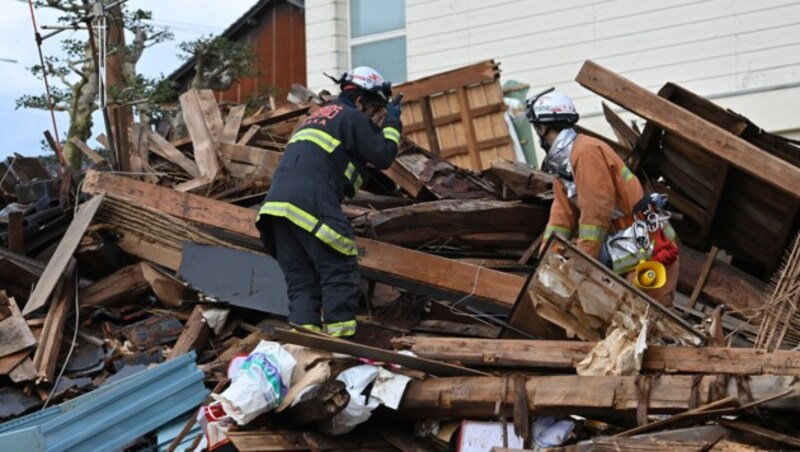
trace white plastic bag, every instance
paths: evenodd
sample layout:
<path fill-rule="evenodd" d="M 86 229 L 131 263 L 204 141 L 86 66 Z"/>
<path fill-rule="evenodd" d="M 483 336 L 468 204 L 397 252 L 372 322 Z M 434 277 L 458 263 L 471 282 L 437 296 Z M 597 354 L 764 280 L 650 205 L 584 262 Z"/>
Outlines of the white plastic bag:
<path fill-rule="evenodd" d="M 212 395 L 216 400 L 220 401 L 228 414 L 240 425 L 245 425 L 261 414 L 277 407 L 288 391 L 287 387 L 292 378 L 292 374 L 296 365 L 295 359 L 277 342 L 261 341 L 255 349 L 248 356 L 236 374 L 229 388 L 218 395 Z"/>
<path fill-rule="evenodd" d="M 342 372 L 337 376 L 337 380 L 343 381 L 350 396 L 349 405 L 342 411 L 322 425 L 322 430 L 331 435 L 340 435 L 351 431 L 358 425 L 364 422 L 371 416 L 371 412 L 380 405 L 376 399 L 362 395 L 365 388 L 377 378 L 379 371 L 377 367 L 369 365 L 361 365 L 353 367 Z"/>

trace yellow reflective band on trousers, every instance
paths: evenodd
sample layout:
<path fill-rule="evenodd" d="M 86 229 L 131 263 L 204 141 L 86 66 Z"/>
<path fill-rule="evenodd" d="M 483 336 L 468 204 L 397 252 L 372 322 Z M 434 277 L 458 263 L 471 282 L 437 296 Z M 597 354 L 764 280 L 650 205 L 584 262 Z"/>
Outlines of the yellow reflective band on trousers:
<path fill-rule="evenodd" d="M 310 233 L 314 230 L 318 222 L 317 218 L 292 204 L 287 202 L 265 202 L 259 211 L 259 215 L 268 215 L 282 217 L 288 219 L 294 224 Z"/>
<path fill-rule="evenodd" d="M 620 171 L 621 175 L 622 178 L 624 182 L 629 182 L 634 176 L 633 174 L 627 166 L 623 166 Z"/>
<path fill-rule="evenodd" d="M 334 337 L 344 337 L 351 336 L 355 335 L 356 331 L 357 324 L 356 320 L 347 321 L 325 324 L 325 332 Z"/>
<path fill-rule="evenodd" d="M 572 235 L 572 231 L 566 227 L 550 225 L 546 227 L 543 238 L 543 242 L 544 241 L 548 240 L 553 233 L 558 233 L 562 235 L 565 239 L 570 239 Z"/>
<path fill-rule="evenodd" d="M 337 251 L 345 255 L 352 256 L 357 256 L 358 254 L 355 241 L 343 236 L 328 226 L 322 223 L 314 235 L 319 239 L 333 248 Z"/>
<path fill-rule="evenodd" d="M 340 234 L 325 224 L 320 222 L 316 217 L 292 204 L 285 202 L 266 202 L 259 211 L 259 215 L 268 215 L 286 218 L 299 227 L 310 233 L 314 233 L 315 237 L 330 246 L 335 250 L 345 255 L 354 256 L 358 254 L 355 241 L 348 238 Z M 316 232 L 313 231 L 317 228 Z"/>
<path fill-rule="evenodd" d="M 333 153 L 334 151 L 341 143 L 340 141 L 329 134 L 320 130 L 308 128 L 299 131 L 292 136 L 289 142 L 290 144 L 299 141 L 310 141 L 316 144 L 329 153 Z"/>
<path fill-rule="evenodd" d="M 385 138 L 395 143 L 395 144 L 399 144 L 400 140 L 400 132 L 396 129 L 392 127 L 385 127 L 387 128 L 383 128 L 383 133 Z"/>
<path fill-rule="evenodd" d="M 363 180 L 360 175 L 356 173 L 356 169 L 355 165 L 351 162 L 349 162 L 345 174 L 346 178 L 351 182 L 354 188 L 355 192 L 358 192 L 360 188 L 363 183 Z M 353 180 L 353 175 L 356 174 L 355 180 Z"/>
<path fill-rule="evenodd" d="M 579 240 L 603 241 L 605 239 L 607 228 L 602 226 L 593 225 L 587 224 L 579 224 Z"/>
<path fill-rule="evenodd" d="M 319 326 L 311 324 L 304 324 L 299 326 L 302 328 L 316 332 L 320 332 L 320 334 L 323 330 Z"/>

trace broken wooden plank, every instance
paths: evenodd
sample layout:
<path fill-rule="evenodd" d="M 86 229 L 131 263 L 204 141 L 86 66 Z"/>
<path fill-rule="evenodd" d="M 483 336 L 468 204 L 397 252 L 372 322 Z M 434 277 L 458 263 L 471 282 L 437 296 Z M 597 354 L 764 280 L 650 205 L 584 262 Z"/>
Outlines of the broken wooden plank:
<path fill-rule="evenodd" d="M 306 105 L 293 108 L 289 108 L 289 107 L 254 115 L 244 119 L 240 125 L 244 127 L 249 127 L 255 125 L 262 127 L 267 127 L 271 125 L 278 124 L 301 116 L 309 112 L 310 105 Z"/>
<path fill-rule="evenodd" d="M 206 341 L 211 330 L 206 320 L 203 315 L 203 309 L 199 306 L 195 306 L 191 314 L 184 327 L 184 329 L 177 341 L 167 355 L 167 360 L 172 360 L 194 349 L 198 353 L 203 350 Z"/>
<path fill-rule="evenodd" d="M 605 117 L 610 126 L 617 137 L 618 142 L 629 150 L 632 150 L 638 141 L 639 135 L 618 116 L 605 102 L 602 102 L 602 106 Z"/>
<path fill-rule="evenodd" d="M 452 90 L 459 86 L 467 86 L 490 80 L 499 78 L 500 72 L 497 64 L 492 60 L 486 60 L 479 63 L 426 77 L 394 86 L 393 90 L 404 93 L 404 101 L 409 102 L 421 99 L 428 96 Z"/>
<path fill-rule="evenodd" d="M 248 129 L 236 143 L 240 145 L 248 145 L 256 135 L 260 131 L 261 127 L 256 125 L 253 125 Z"/>
<path fill-rule="evenodd" d="M 323 450 L 392 450 L 391 446 L 386 441 L 370 432 L 363 431 L 342 436 L 333 437 L 317 433 L 309 432 L 281 430 L 262 430 L 232 431 L 227 434 L 237 451 L 245 452 Z"/>
<path fill-rule="evenodd" d="M 150 288 L 148 282 L 144 277 L 141 263 L 137 263 L 120 269 L 108 276 L 99 280 L 90 286 L 80 291 L 80 307 L 97 307 L 110 305 L 114 303 L 139 297 L 145 294 Z"/>
<path fill-rule="evenodd" d="M 163 158 L 177 165 L 194 178 L 200 177 L 200 172 L 196 163 L 185 155 L 158 133 L 154 131 L 148 131 L 148 149 Z"/>
<path fill-rule="evenodd" d="M 190 180 L 173 186 L 173 189 L 179 191 L 183 192 L 187 192 L 200 189 L 206 187 L 214 181 L 214 177 L 209 175 L 205 175 Z"/>
<path fill-rule="evenodd" d="M 519 233 L 535 236 L 543 232 L 549 215 L 549 207 L 524 203 L 517 201 L 477 200 L 466 200 L 457 199 L 434 201 L 367 213 L 354 220 L 352 225 L 358 230 L 363 230 L 373 237 L 384 242 L 408 246 L 424 244 L 436 239 L 459 237 L 483 233 L 496 233 L 500 234 Z"/>
<path fill-rule="evenodd" d="M 53 299 L 50 304 L 39 342 L 33 357 L 33 364 L 36 369 L 37 377 L 37 383 L 50 383 L 54 382 L 56 366 L 61 347 L 66 322 L 74 303 L 75 290 L 74 283 L 74 275 L 76 263 L 73 259 L 68 265 L 67 271 L 58 285 L 59 289 L 52 294 Z"/>
<path fill-rule="evenodd" d="M 9 373 L 30 355 L 31 350 L 25 350 L 1 357 L 0 359 L 0 375 L 6 375 Z"/>
<path fill-rule="evenodd" d="M 53 255 L 23 310 L 23 315 L 27 315 L 44 306 L 51 296 L 56 285 L 61 277 L 86 230 L 93 218 L 104 198 L 104 194 L 99 194 L 81 206 Z"/>
<path fill-rule="evenodd" d="M 585 416 L 619 416 L 634 417 L 641 400 L 638 376 L 529 376 L 524 380 L 530 416 L 551 415 L 558 413 Z M 507 377 L 446 377 L 421 381 L 414 380 L 409 383 L 396 415 L 413 419 L 477 417 L 511 416 L 515 398 L 515 380 L 508 382 Z M 664 375 L 653 380 L 649 395 L 648 414 L 670 414 L 688 410 L 695 390 L 699 400 L 710 401 L 710 394 L 718 380 L 715 376 Z M 770 401 L 764 407 L 797 411 L 800 406 L 800 394 L 797 390 L 800 383 L 793 376 L 754 376 L 748 380 L 751 396 L 757 400 L 784 391 L 794 389 L 793 395 Z M 738 392 L 737 384 L 733 378 L 723 388 L 731 395 L 738 395 L 743 399 L 749 396 Z M 508 385 L 508 391 L 503 391 L 504 383 Z"/>
<path fill-rule="evenodd" d="M 537 199 L 552 191 L 554 176 L 543 171 L 534 169 L 524 163 L 505 160 L 496 160 L 492 162 L 487 174 L 494 179 L 500 193 L 501 199 Z"/>
<path fill-rule="evenodd" d="M 219 172 L 221 167 L 217 154 L 217 144 L 214 131 L 215 125 L 209 124 L 205 115 L 204 106 L 208 107 L 207 103 L 203 104 L 198 90 L 192 89 L 179 96 L 183 117 L 194 148 L 194 156 L 201 176 L 208 176 L 213 178 Z M 222 132 L 220 127 L 217 135 Z"/>
<path fill-rule="evenodd" d="M 800 439 L 750 423 L 724 419 L 719 422 L 721 426 L 748 433 L 770 440 L 779 442 L 796 448 L 800 448 Z"/>
<path fill-rule="evenodd" d="M 70 141 L 87 157 L 95 164 L 102 165 L 106 162 L 105 158 L 92 149 L 82 140 L 76 136 L 73 136 Z"/>
<path fill-rule="evenodd" d="M 368 358 L 387 363 L 398 364 L 411 369 L 420 370 L 434 375 L 445 376 L 478 375 L 488 375 L 483 372 L 467 368 L 402 354 L 323 335 L 311 334 L 278 329 L 276 333 L 279 340 L 283 342 L 315 348 L 332 352 L 346 354 L 358 358 Z"/>
<path fill-rule="evenodd" d="M 568 370 L 584 359 L 594 346 L 594 342 L 484 339 L 466 338 L 406 337 L 393 340 L 394 346 L 411 350 L 418 356 L 434 360 L 459 362 L 469 366 L 477 366 L 524 369 L 555 369 Z M 643 355 L 642 370 L 664 373 L 759 375 L 763 374 L 800 376 L 800 351 L 778 350 L 770 352 L 760 349 L 717 347 L 685 347 L 649 345 Z"/>
<path fill-rule="evenodd" d="M 12 356 L 9 361 L 3 363 L 8 365 L 20 356 L 18 353 L 28 349 L 36 344 L 36 340 L 30 330 L 30 328 L 21 314 L 13 298 L 7 297 L 4 291 L 0 291 L 0 297 L 4 306 L 8 307 L 11 315 L 0 322 L 0 357 L 7 357 Z"/>
<path fill-rule="evenodd" d="M 507 310 L 512 306 L 524 283 L 522 277 L 448 259 L 364 238 L 358 237 L 356 241 L 360 252 L 359 263 L 362 272 L 369 278 L 415 290 L 425 290 L 429 293 L 452 300 L 460 299 L 469 294 L 474 300 L 487 302 L 495 308 Z M 195 195 L 184 193 L 118 176 L 89 171 L 82 190 L 90 193 L 101 190 L 128 200 L 135 205 L 149 208 L 180 219 L 217 228 L 257 240 L 260 235 L 255 226 L 256 213 L 252 210 Z M 255 249 L 260 250 L 258 243 Z"/>
<path fill-rule="evenodd" d="M 699 297 L 706 282 L 711 269 L 718 254 L 718 249 L 715 245 L 708 254 L 699 277 L 695 285 L 687 304 L 688 309 L 694 309 Z"/>
<path fill-rule="evenodd" d="M 645 89 L 601 66 L 591 61 L 586 61 L 575 79 L 579 84 L 671 132 L 683 137 L 726 161 L 730 164 L 747 172 L 800 199 L 800 168 L 766 152 L 745 140 Z"/>
<path fill-rule="evenodd" d="M 243 117 L 247 106 L 243 104 L 242 105 L 238 105 L 231 108 L 225 121 L 222 133 L 219 140 L 220 142 L 235 143 L 238 136 L 238 133 L 242 123 Z"/>

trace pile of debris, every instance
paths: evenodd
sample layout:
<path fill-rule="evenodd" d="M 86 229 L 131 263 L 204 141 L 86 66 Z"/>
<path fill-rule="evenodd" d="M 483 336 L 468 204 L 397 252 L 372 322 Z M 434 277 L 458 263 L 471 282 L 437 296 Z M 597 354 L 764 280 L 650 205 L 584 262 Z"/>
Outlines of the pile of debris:
<path fill-rule="evenodd" d="M 573 450 L 696 450 L 800 447 L 796 414 L 800 406 L 800 246 L 795 238 L 800 220 L 800 148 L 671 83 L 656 95 L 589 61 L 576 78 L 581 84 L 649 121 L 641 133 L 605 108 L 619 141 L 607 140 L 652 191 L 668 192 L 683 245 L 678 300 L 669 310 L 556 235 L 537 256 L 552 197 L 552 177 L 513 161 L 516 138 L 506 121 L 497 64 L 486 62 L 399 86 L 409 103 L 403 111 L 406 135 L 396 162 L 387 172 L 372 171 L 365 189 L 343 206 L 358 234 L 359 262 L 364 282 L 358 333 L 352 342 L 287 327 L 288 300 L 283 276 L 275 260 L 264 254 L 253 220 L 293 129 L 326 99 L 298 88 L 295 105 L 246 115 L 245 106 L 219 106 L 210 91 L 189 91 L 180 97 L 187 137 L 135 123 L 126 132 L 128 146 L 115 147 L 110 162 L 81 143 L 94 168 L 77 175 L 64 171 L 55 179 L 36 160 L 18 158 L 3 167 L 1 224 L 6 250 L 0 250 L 0 420 L 0 442 L 7 448 L 47 450 L 85 449 L 234 450 L 498 450 L 564 447 Z"/>

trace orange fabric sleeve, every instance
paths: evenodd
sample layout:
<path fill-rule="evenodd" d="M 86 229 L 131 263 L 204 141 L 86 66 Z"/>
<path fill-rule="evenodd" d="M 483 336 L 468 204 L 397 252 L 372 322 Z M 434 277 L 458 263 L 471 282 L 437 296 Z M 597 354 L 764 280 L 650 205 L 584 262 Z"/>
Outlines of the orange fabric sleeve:
<path fill-rule="evenodd" d="M 580 212 L 578 224 L 578 235 L 577 246 L 592 257 L 597 258 L 611 222 L 616 202 L 613 169 L 609 167 L 600 148 L 593 145 L 576 146 L 572 150 L 572 163 Z"/>
<path fill-rule="evenodd" d="M 572 239 L 577 228 L 577 221 L 578 213 L 576 208 L 569 200 L 564 184 L 556 177 L 553 185 L 554 199 L 551 207 L 549 219 L 544 234 L 540 250 L 543 250 L 548 240 L 552 234 L 557 232 L 567 239 Z"/>

